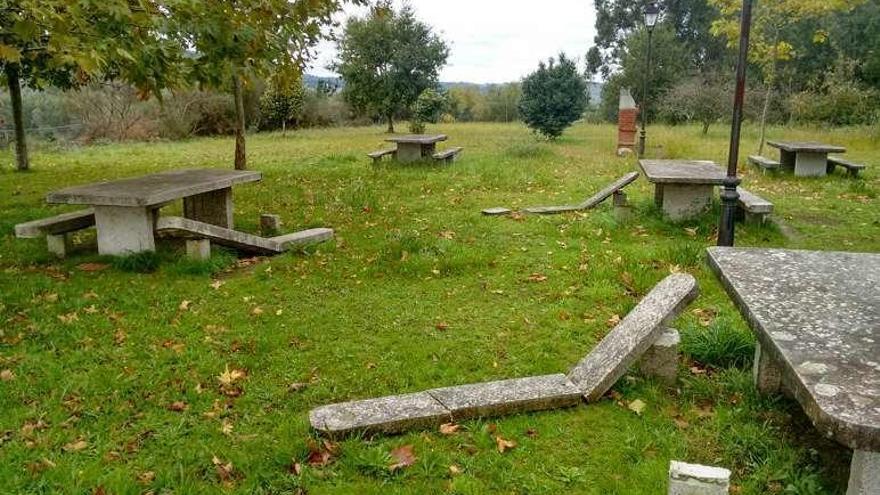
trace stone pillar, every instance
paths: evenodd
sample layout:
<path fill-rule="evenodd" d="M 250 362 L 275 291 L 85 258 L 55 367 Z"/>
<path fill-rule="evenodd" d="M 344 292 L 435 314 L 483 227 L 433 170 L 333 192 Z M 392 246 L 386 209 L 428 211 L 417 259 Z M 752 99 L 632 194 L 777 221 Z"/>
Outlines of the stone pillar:
<path fill-rule="evenodd" d="M 613 214 L 618 221 L 623 221 L 628 219 L 631 217 L 632 209 L 628 201 L 628 197 L 624 191 L 618 190 L 613 193 Z"/>
<path fill-rule="evenodd" d="M 155 220 L 155 212 L 147 207 L 94 206 L 97 232 L 98 252 L 102 255 L 124 255 L 155 250 L 154 228 Z"/>
<path fill-rule="evenodd" d="M 620 92 L 618 123 L 618 156 L 623 156 L 634 152 L 636 144 L 637 124 L 639 112 L 638 108 L 629 90 L 624 88 Z"/>
<path fill-rule="evenodd" d="M 184 217 L 190 219 L 230 229 L 234 229 L 234 225 L 233 208 L 234 204 L 231 188 L 227 188 L 184 198 L 183 202 L 184 210 Z"/>
<path fill-rule="evenodd" d="M 795 176 L 812 177 L 824 177 L 827 173 L 827 154 L 823 153 L 799 152 L 796 157 L 795 172 Z"/>
<path fill-rule="evenodd" d="M 261 214 L 260 219 L 260 226 L 261 234 L 265 237 L 269 237 L 278 235 L 281 225 L 280 216 L 272 214 Z"/>
<path fill-rule="evenodd" d="M 880 494 L 880 452 L 873 452 L 854 450 L 851 466 L 847 495 L 871 495 Z"/>
<path fill-rule="evenodd" d="M 48 251 L 59 258 L 65 258 L 70 245 L 70 240 L 68 234 L 47 234 L 46 237 Z"/>
<path fill-rule="evenodd" d="M 690 464 L 677 461 L 672 461 L 670 466 L 668 495 L 725 495 L 729 494 L 730 471 L 723 468 Z"/>
<path fill-rule="evenodd" d="M 762 394 L 771 394 L 779 392 L 782 387 L 782 371 L 779 365 L 770 358 L 763 350 L 759 342 L 756 346 L 753 368 L 753 380 L 758 391 Z"/>
<path fill-rule="evenodd" d="M 714 192 L 715 186 L 711 185 L 697 184 L 664 184 L 662 188 L 662 209 L 671 220 L 681 220 L 693 217 L 699 215 L 707 209 L 711 203 Z"/>
<path fill-rule="evenodd" d="M 417 143 L 397 143 L 397 160 L 402 163 L 409 163 L 421 160 L 422 158 L 422 146 Z"/>
<path fill-rule="evenodd" d="M 780 149 L 780 163 L 782 167 L 787 169 L 794 170 L 796 165 L 796 153 L 785 150 Z"/>
<path fill-rule="evenodd" d="M 207 239 L 186 240 L 186 247 L 187 257 L 192 260 L 201 261 L 208 260 L 211 255 L 211 242 Z"/>
<path fill-rule="evenodd" d="M 663 331 L 654 343 L 645 353 L 642 357 L 639 363 L 639 370 L 643 375 L 654 378 L 667 385 L 674 385 L 677 379 L 680 337 L 679 332 L 675 329 L 668 328 Z"/>

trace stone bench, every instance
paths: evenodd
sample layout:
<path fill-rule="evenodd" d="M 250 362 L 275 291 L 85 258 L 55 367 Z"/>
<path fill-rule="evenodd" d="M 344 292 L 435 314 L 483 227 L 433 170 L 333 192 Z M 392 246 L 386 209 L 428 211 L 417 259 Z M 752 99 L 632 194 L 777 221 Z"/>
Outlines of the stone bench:
<path fill-rule="evenodd" d="M 385 150 L 380 150 L 369 153 L 367 156 L 373 159 L 373 163 L 377 164 L 381 162 L 382 158 L 389 155 L 396 158 L 397 150 L 395 149 L 387 149 Z"/>
<path fill-rule="evenodd" d="M 837 157 L 829 156 L 827 160 L 827 173 L 829 174 L 833 173 L 836 167 L 840 166 L 846 169 L 849 175 L 853 177 L 857 177 L 860 171 L 861 171 L 867 167 L 863 164 L 859 164 Z"/>
<path fill-rule="evenodd" d="M 772 203 L 743 188 L 738 188 L 739 195 L 737 217 L 747 222 L 763 223 L 769 215 L 773 212 L 774 206 Z"/>
<path fill-rule="evenodd" d="M 620 178 L 607 186 L 589 198 L 576 205 L 546 206 L 529 207 L 522 210 L 523 213 L 545 215 L 573 212 L 591 209 L 597 206 L 609 198 L 613 196 L 615 209 L 624 208 L 628 207 L 626 195 L 623 191 L 624 188 L 636 180 L 641 175 L 637 172 L 631 172 Z M 511 209 L 503 207 L 495 207 L 482 210 L 483 215 L 492 216 L 506 215 L 512 213 Z"/>
<path fill-rule="evenodd" d="M 93 208 L 83 210 L 61 214 L 16 225 L 14 230 L 16 238 L 33 238 L 46 237 L 49 251 L 59 257 L 65 257 L 69 244 L 69 233 L 88 228 L 95 225 L 95 214 Z"/>
<path fill-rule="evenodd" d="M 447 163 L 447 164 L 453 162 L 463 149 L 463 147 L 453 147 L 437 153 L 433 154 L 434 160 Z"/>
<path fill-rule="evenodd" d="M 442 423 L 575 406 L 583 399 L 595 400 L 601 397 L 633 363 L 642 358 L 639 367 L 642 373 L 660 379 L 667 384 L 674 380 L 677 370 L 679 337 L 677 331 L 665 329 L 665 324 L 677 315 L 697 294 L 696 280 L 688 274 L 676 274 L 668 277 L 654 288 L 632 312 L 579 364 L 568 375 L 558 374 L 520 378 L 432 389 L 421 392 L 326 405 L 309 411 L 309 419 L 312 427 L 323 434 L 335 438 L 354 433 L 399 433 L 410 429 L 436 427 Z"/>
<path fill-rule="evenodd" d="M 748 162 L 753 165 L 757 166 L 764 171 L 771 170 L 775 170 L 782 166 L 780 162 L 758 155 L 752 155 L 748 157 Z"/>

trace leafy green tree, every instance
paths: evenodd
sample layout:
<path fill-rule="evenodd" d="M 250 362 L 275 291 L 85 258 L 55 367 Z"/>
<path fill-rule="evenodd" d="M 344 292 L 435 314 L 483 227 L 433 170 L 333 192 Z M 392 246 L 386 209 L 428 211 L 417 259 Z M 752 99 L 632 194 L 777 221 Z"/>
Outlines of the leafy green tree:
<path fill-rule="evenodd" d="M 292 2 L 288 0 L 176 0 L 166 4 L 170 17 L 170 33 L 193 51 L 193 56 L 188 58 L 188 72 L 193 81 L 205 88 L 232 92 L 236 113 L 235 140 L 235 169 L 245 169 L 247 165 L 245 144 L 246 120 L 244 99 L 245 91 L 259 77 L 263 77 L 273 70 L 300 72 L 314 45 L 326 36 L 326 27 L 333 23 L 332 16 L 346 3 L 360 4 L 363 0 L 313 0 Z"/>
<path fill-rule="evenodd" d="M 303 111 L 304 105 L 304 90 L 301 77 L 298 73 L 288 74 L 276 73 L 269 82 L 269 86 L 260 99 L 261 118 L 268 128 L 282 128 L 282 134 L 286 133 L 287 124 L 296 121 Z"/>
<path fill-rule="evenodd" d="M 511 122 L 516 120 L 519 116 L 517 108 L 522 96 L 522 90 L 519 83 L 508 83 L 506 84 L 494 85 L 490 87 L 485 97 L 486 101 L 486 106 L 484 114 L 481 119 L 496 122 Z"/>
<path fill-rule="evenodd" d="M 181 57 L 180 47 L 172 39 L 157 35 L 165 19 L 166 11 L 160 8 L 157 1 L 87 0 L 74 2 L 67 0 L 22 0 L 0 4 L 0 64 L 3 79 L 9 90 L 15 131 L 17 170 L 28 170 L 29 162 L 22 112 L 22 84 L 38 89 L 52 86 L 64 89 L 75 87 L 97 79 L 119 79 L 136 86 L 143 96 L 160 94 L 161 89 L 174 86 L 182 77 L 176 66 Z"/>
<path fill-rule="evenodd" d="M 541 62 L 537 71 L 530 74 L 522 81 L 522 97 L 519 104 L 519 111 L 525 123 L 532 129 L 550 139 L 555 139 L 562 135 L 563 131 L 582 116 L 588 104 L 588 88 L 585 80 L 578 71 L 575 62 L 562 53 L 556 61 L 552 57 L 547 63 Z"/>
<path fill-rule="evenodd" d="M 381 116 L 386 119 L 389 133 L 394 132 L 394 116 L 411 106 L 422 92 L 437 85 L 439 70 L 445 65 L 449 52 L 447 45 L 440 37 L 433 33 L 428 25 L 416 19 L 413 9 L 407 5 L 396 12 L 389 1 L 380 1 L 365 18 L 351 18 L 346 25 L 343 36 L 338 42 L 339 58 L 334 67 L 346 83 L 342 93 L 346 99 L 356 110 Z"/>
<path fill-rule="evenodd" d="M 661 99 L 658 104 L 658 110 L 661 116 L 671 123 L 688 122 L 699 122 L 702 126 L 702 133 L 707 134 L 710 126 L 725 117 L 729 112 L 733 91 L 732 82 L 729 77 L 725 78 L 718 74 L 711 75 L 700 75 L 681 81 L 668 91 Z"/>

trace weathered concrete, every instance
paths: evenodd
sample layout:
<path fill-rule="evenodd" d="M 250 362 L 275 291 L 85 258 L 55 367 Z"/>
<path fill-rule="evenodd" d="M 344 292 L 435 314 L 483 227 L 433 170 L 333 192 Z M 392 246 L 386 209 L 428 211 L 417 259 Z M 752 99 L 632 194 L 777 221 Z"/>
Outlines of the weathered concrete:
<path fill-rule="evenodd" d="M 447 164 L 454 162 L 459 154 L 463 151 L 464 147 L 454 147 L 432 154 L 433 159 L 437 161 L 441 161 Z"/>
<path fill-rule="evenodd" d="M 423 145 L 416 143 L 398 143 L 396 157 L 397 161 L 404 163 L 410 163 L 418 161 L 433 154 L 433 148 L 430 148 L 428 153 L 423 153 Z"/>
<path fill-rule="evenodd" d="M 457 421 L 481 417 L 489 417 L 574 406 L 581 402 L 581 392 L 562 374 L 555 374 L 449 387 L 429 390 L 428 392 L 452 413 L 453 419 Z"/>
<path fill-rule="evenodd" d="M 48 251 L 52 254 L 59 258 L 65 258 L 70 247 L 70 240 L 68 234 L 47 234 L 46 237 Z"/>
<path fill-rule="evenodd" d="M 880 452 L 880 336 L 876 333 L 880 325 L 880 254 L 709 247 L 709 263 L 755 333 L 763 355 L 781 368 L 782 388 L 791 393 L 820 432 L 853 449 Z"/>
<path fill-rule="evenodd" d="M 95 225 L 95 217 L 93 208 L 65 213 L 16 225 L 14 229 L 16 238 L 38 238 L 50 234 L 63 234 L 87 228 Z"/>
<path fill-rule="evenodd" d="M 522 210 L 524 213 L 537 214 L 554 214 L 592 209 L 617 193 L 621 192 L 622 189 L 636 180 L 641 175 L 637 172 L 632 172 L 618 179 L 584 201 L 576 205 L 548 206 L 529 207 Z"/>
<path fill-rule="evenodd" d="M 511 209 L 503 207 L 493 207 L 482 210 L 483 215 L 492 216 L 508 215 L 512 213 Z"/>
<path fill-rule="evenodd" d="M 425 159 L 431 159 L 435 152 L 436 148 L 436 143 L 447 140 L 447 135 L 406 135 L 387 138 L 386 141 L 397 143 L 397 160 L 402 163 L 408 163 Z"/>
<path fill-rule="evenodd" d="M 568 377 L 582 392 L 587 401 L 597 401 L 657 339 L 669 322 L 677 316 L 699 293 L 695 278 L 688 274 L 674 274 L 661 281 L 596 347 L 569 372 Z"/>
<path fill-rule="evenodd" d="M 260 231 L 263 236 L 275 236 L 280 232 L 281 224 L 281 220 L 279 215 L 271 214 L 261 214 L 260 219 Z"/>
<path fill-rule="evenodd" d="M 664 384 L 671 385 L 675 383 L 677 379 L 680 337 L 679 332 L 675 329 L 667 328 L 660 335 L 654 343 L 648 349 L 641 358 L 638 364 L 640 372 L 644 375 L 656 379 Z"/>
<path fill-rule="evenodd" d="M 769 170 L 775 170 L 782 166 L 780 162 L 758 155 L 752 155 L 747 158 L 749 163 L 759 167 L 765 172 Z"/>
<path fill-rule="evenodd" d="M 827 173 L 830 174 L 834 172 L 836 166 L 840 166 L 846 169 L 849 175 L 853 177 L 857 177 L 860 171 L 865 170 L 866 165 L 857 163 L 837 157 L 828 156 L 827 161 Z"/>
<path fill-rule="evenodd" d="M 827 153 L 817 153 L 802 151 L 797 153 L 794 175 L 802 177 L 823 177 L 827 175 Z"/>
<path fill-rule="evenodd" d="M 760 393 L 767 395 L 777 393 L 781 391 L 782 379 L 782 369 L 780 364 L 773 359 L 765 352 L 763 352 L 760 343 L 756 343 L 753 364 L 753 382 Z"/>
<path fill-rule="evenodd" d="M 226 189 L 238 184 L 259 181 L 262 177 L 261 172 L 214 169 L 189 169 L 169 171 L 140 177 L 73 187 L 50 193 L 47 197 L 47 202 L 56 203 L 139 207 L 158 206 L 171 201 L 212 191 Z"/>
<path fill-rule="evenodd" d="M 355 433 L 373 434 L 378 433 L 399 433 L 409 429 L 429 428 L 453 421 L 450 412 L 431 395 L 426 392 L 416 393 L 328 405 L 313 409 L 309 414 L 310 424 L 315 430 L 332 437 L 339 437 Z"/>
<path fill-rule="evenodd" d="M 125 255 L 155 250 L 154 229 L 156 212 L 148 207 L 95 206 L 94 210 L 97 230 L 97 239 L 99 255 Z"/>
<path fill-rule="evenodd" d="M 335 230 L 327 228 L 314 228 L 306 230 L 283 235 L 270 238 L 270 240 L 278 244 L 282 250 L 286 250 L 302 245 L 318 243 L 333 239 Z"/>
<path fill-rule="evenodd" d="M 232 188 L 226 188 L 186 197 L 183 200 L 183 205 L 184 217 L 190 219 L 230 229 L 234 229 L 233 202 Z"/>
<path fill-rule="evenodd" d="M 728 495 L 730 487 L 730 471 L 723 468 L 685 463 L 673 460 L 670 464 L 668 495 Z"/>
<path fill-rule="evenodd" d="M 240 251 L 258 254 L 277 254 L 285 251 L 278 242 L 251 234 L 224 228 L 209 224 L 179 217 L 163 216 L 157 220 L 156 229 L 162 235 L 192 239 L 206 239 L 216 244 L 233 248 Z"/>
<path fill-rule="evenodd" d="M 855 450 L 853 455 L 848 486 L 847 495 L 875 495 L 880 494 L 880 453 Z"/>
<path fill-rule="evenodd" d="M 780 161 L 783 166 L 794 170 L 795 175 L 820 177 L 827 175 L 827 157 L 829 153 L 845 153 L 847 148 L 815 142 L 781 141 L 768 141 L 767 145 L 780 149 Z"/>
<path fill-rule="evenodd" d="M 653 183 L 678 184 L 721 185 L 726 177 L 726 171 L 712 161 L 698 160 L 651 160 L 643 159 L 638 162 L 648 180 Z"/>
<path fill-rule="evenodd" d="M 785 151 L 795 153 L 805 152 L 820 153 L 846 153 L 846 148 L 840 146 L 832 145 L 816 142 L 788 141 L 770 140 L 772 141 L 767 141 L 767 145 Z"/>
<path fill-rule="evenodd" d="M 745 189 L 740 187 L 738 190 L 739 196 L 738 205 L 741 215 L 737 216 L 742 218 L 748 223 L 764 223 L 769 215 L 774 211 L 774 204 L 766 200 Z"/>
<path fill-rule="evenodd" d="M 667 183 L 662 185 L 661 193 L 662 197 L 662 208 L 666 216 L 673 221 L 678 221 L 694 217 L 706 211 L 711 204 L 715 191 L 715 186 L 711 185 L 687 184 L 677 184 Z"/>
<path fill-rule="evenodd" d="M 631 218 L 633 209 L 628 200 L 627 194 L 623 191 L 616 191 L 613 196 L 613 216 L 619 221 L 625 221 Z"/>
<path fill-rule="evenodd" d="M 210 259 L 211 253 L 211 242 L 207 239 L 193 239 L 189 240 L 186 240 L 186 247 L 187 257 L 193 260 L 202 261 Z"/>

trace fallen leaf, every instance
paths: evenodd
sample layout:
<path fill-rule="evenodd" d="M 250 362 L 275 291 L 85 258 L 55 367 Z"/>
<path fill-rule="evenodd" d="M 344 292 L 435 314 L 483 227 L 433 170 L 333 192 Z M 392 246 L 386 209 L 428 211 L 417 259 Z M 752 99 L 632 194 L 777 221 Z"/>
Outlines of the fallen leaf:
<path fill-rule="evenodd" d="M 301 475 L 302 471 L 302 467 L 300 463 L 296 462 L 292 462 L 292 463 L 289 470 L 291 474 L 297 475 L 297 476 Z"/>
<path fill-rule="evenodd" d="M 455 239 L 456 235 L 457 234 L 453 231 L 440 231 L 438 235 L 442 238 L 449 240 Z"/>
<path fill-rule="evenodd" d="M 179 306 L 179 310 L 182 311 L 187 311 L 192 303 L 188 300 L 182 300 Z"/>
<path fill-rule="evenodd" d="M 546 275 L 538 273 L 532 273 L 527 279 L 528 281 L 533 282 L 543 282 L 549 279 Z"/>
<path fill-rule="evenodd" d="M 460 425 L 453 423 L 445 423 L 440 425 L 440 433 L 444 435 L 452 435 L 458 432 L 460 428 Z"/>
<path fill-rule="evenodd" d="M 606 322 L 609 327 L 611 327 L 615 326 L 620 323 L 621 319 L 620 315 L 616 314 L 614 314 Z"/>
<path fill-rule="evenodd" d="M 325 440 L 324 442 L 320 443 L 310 439 L 308 444 L 309 452 L 307 459 L 308 465 L 314 467 L 323 467 L 333 462 L 337 448 L 335 444 Z"/>
<path fill-rule="evenodd" d="M 234 425 L 229 421 L 227 420 L 223 420 L 220 430 L 224 435 L 231 435 L 234 429 Z"/>
<path fill-rule="evenodd" d="M 146 485 L 152 483 L 155 479 L 155 473 L 152 471 L 148 471 L 137 474 L 137 481 L 142 484 Z"/>
<path fill-rule="evenodd" d="M 687 234 L 692 237 L 694 237 L 696 236 L 698 232 L 698 228 L 696 227 L 692 228 L 686 228 L 684 229 Z"/>
<path fill-rule="evenodd" d="M 440 322 L 435 325 L 435 328 L 440 331 L 444 331 L 448 329 L 449 327 L 450 326 L 446 323 L 444 322 Z"/>
<path fill-rule="evenodd" d="M 401 446 L 394 449 L 390 452 L 390 456 L 395 462 L 388 467 L 391 472 L 413 465 L 417 459 L 414 453 L 414 449 L 413 445 L 409 444 L 407 445 Z"/>
<path fill-rule="evenodd" d="M 220 289 L 225 283 L 224 281 L 218 280 L 214 280 L 210 285 L 210 287 L 216 290 Z"/>
<path fill-rule="evenodd" d="M 78 314 L 76 312 L 72 312 L 64 315 L 59 315 L 58 318 L 62 323 L 66 324 L 70 324 L 75 321 L 79 320 Z"/>
<path fill-rule="evenodd" d="M 451 476 L 455 476 L 459 475 L 463 472 L 461 468 L 458 466 L 453 464 L 449 466 L 449 473 Z"/>
<path fill-rule="evenodd" d="M 9 381 L 11 381 L 15 379 L 15 375 L 13 371 L 9 369 L 3 369 L 0 373 L 0 380 L 8 382 Z"/>
<path fill-rule="evenodd" d="M 77 266 L 80 271 L 89 272 L 93 272 L 102 271 L 110 267 L 108 264 L 100 263 L 84 263 Z"/>
<path fill-rule="evenodd" d="M 290 392 L 293 393 L 298 392 L 306 388 L 308 385 L 307 383 L 297 382 L 289 385 L 287 389 L 289 393 Z"/>
<path fill-rule="evenodd" d="M 224 371 L 218 376 L 218 380 L 221 385 L 233 385 L 238 381 L 246 377 L 246 372 L 242 370 L 233 368 L 234 369 L 230 369 L 228 365 L 227 365 Z"/>
<path fill-rule="evenodd" d="M 215 456 L 212 456 L 212 463 L 214 464 L 216 472 L 221 481 L 226 482 L 234 480 L 234 468 L 232 463 L 230 462 L 225 463 Z"/>
<path fill-rule="evenodd" d="M 638 415 L 641 416 L 646 406 L 646 405 L 641 399 L 637 399 L 629 403 L 628 408 L 629 409 L 634 412 Z"/>
<path fill-rule="evenodd" d="M 511 440 L 507 440 L 497 435 L 495 438 L 497 449 L 499 453 L 503 453 L 508 450 L 516 447 L 517 445 L 515 441 Z"/>
<path fill-rule="evenodd" d="M 176 401 L 172 403 L 168 406 L 168 410 L 176 412 L 181 412 L 185 411 L 189 408 L 188 404 L 182 401 Z"/>
<path fill-rule="evenodd" d="M 255 306 L 251 311 L 251 315 L 255 316 L 259 316 L 263 314 L 263 312 L 264 312 L 262 308 L 258 306 Z"/>
<path fill-rule="evenodd" d="M 77 440 L 69 443 L 63 446 L 63 450 L 67 452 L 75 452 L 80 451 L 88 447 L 88 442 L 82 438 Z"/>

